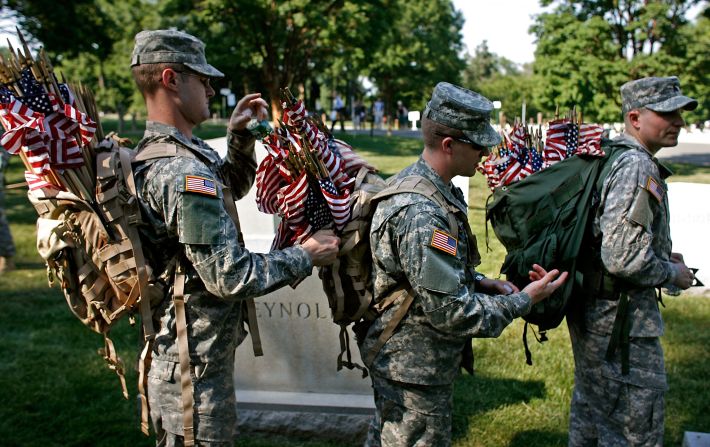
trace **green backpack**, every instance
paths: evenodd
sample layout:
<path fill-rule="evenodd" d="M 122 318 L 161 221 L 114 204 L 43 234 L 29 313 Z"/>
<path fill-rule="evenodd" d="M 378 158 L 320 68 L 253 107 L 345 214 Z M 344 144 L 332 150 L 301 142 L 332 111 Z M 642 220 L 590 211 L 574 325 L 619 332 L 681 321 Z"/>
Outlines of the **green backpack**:
<path fill-rule="evenodd" d="M 523 335 L 528 365 L 532 363 L 526 339 L 528 323 L 537 325 L 541 333 L 541 341 L 546 340 L 544 331 L 557 327 L 565 317 L 569 299 L 575 287 L 581 285 L 583 277 L 578 260 L 594 254 L 591 236 L 591 225 L 599 200 L 599 192 L 613 163 L 625 150 L 626 146 L 618 146 L 607 140 L 603 144 L 606 155 L 602 157 L 578 155 L 569 158 L 511 185 L 497 188 L 486 207 L 486 219 L 490 222 L 497 237 L 508 251 L 501 270 L 507 278 L 521 288 L 529 283 L 528 273 L 534 262 L 549 270 L 554 268 L 569 272 L 569 280 L 547 299 L 534 305 L 529 314 L 523 317 L 527 323 Z"/>

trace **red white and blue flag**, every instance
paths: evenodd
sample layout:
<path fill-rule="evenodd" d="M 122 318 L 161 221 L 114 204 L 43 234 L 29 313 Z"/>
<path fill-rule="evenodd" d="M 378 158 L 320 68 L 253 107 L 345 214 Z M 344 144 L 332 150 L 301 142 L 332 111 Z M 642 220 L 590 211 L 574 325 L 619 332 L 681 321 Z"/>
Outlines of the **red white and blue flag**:
<path fill-rule="evenodd" d="M 185 192 L 189 192 L 201 194 L 211 196 L 217 196 L 217 193 L 215 181 L 212 179 L 204 177 L 192 175 L 187 175 L 185 178 Z"/>
<path fill-rule="evenodd" d="M 431 247 L 438 249 L 454 256 L 456 256 L 457 252 L 457 239 L 445 232 L 439 229 L 435 229 L 431 241 Z"/>

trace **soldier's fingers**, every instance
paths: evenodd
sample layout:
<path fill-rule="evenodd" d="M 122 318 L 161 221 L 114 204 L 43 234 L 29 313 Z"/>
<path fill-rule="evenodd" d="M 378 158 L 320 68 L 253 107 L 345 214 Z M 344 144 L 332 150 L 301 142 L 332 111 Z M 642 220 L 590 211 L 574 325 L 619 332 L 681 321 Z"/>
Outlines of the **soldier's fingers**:
<path fill-rule="evenodd" d="M 559 288 L 566 280 L 568 276 L 568 272 L 564 272 L 558 276 L 554 281 L 550 282 L 549 286 L 553 287 L 555 289 Z"/>
<path fill-rule="evenodd" d="M 238 102 L 236 106 L 236 109 L 242 110 L 243 109 L 248 108 L 251 102 L 252 101 L 256 99 L 261 97 L 261 93 L 250 93 L 241 98 Z"/>

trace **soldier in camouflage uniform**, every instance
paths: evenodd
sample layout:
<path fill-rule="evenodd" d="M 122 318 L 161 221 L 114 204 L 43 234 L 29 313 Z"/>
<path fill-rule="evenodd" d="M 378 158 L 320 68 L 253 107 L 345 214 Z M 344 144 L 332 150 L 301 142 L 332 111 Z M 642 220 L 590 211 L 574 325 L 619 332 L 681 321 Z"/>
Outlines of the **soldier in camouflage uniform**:
<path fill-rule="evenodd" d="M 462 350 L 471 337 L 496 337 L 516 318 L 529 312 L 531 305 L 547 296 L 565 280 L 566 272 L 553 281 L 558 272 L 554 270 L 548 273 L 535 265 L 535 270 L 542 279 L 532 283 L 522 291 L 508 281 L 487 279 L 473 269 L 480 261 L 475 239 L 467 236 L 467 207 L 461 191 L 450 182 L 455 175 L 473 176 L 480 159 L 501 139 L 488 122 L 492 104 L 481 95 L 447 83 L 438 83 L 423 114 L 422 127 L 424 150 L 419 160 L 399 173 L 396 178 L 415 175 L 429 179 L 449 203 L 457 209 L 458 240 L 451 236 L 447 211 L 430 198 L 416 193 L 401 193 L 380 201 L 373 217 L 371 233 L 375 301 L 379 303 L 404 283 L 412 286 L 414 297 L 411 306 L 391 337 L 377 353 L 369 367 L 373 381 L 376 411 L 368 436 L 367 446 L 448 446 L 451 442 L 452 402 L 452 383 L 459 372 Z M 360 346 L 362 357 L 366 358 L 390 320 L 399 308 L 400 300 L 373 322 Z"/>
<path fill-rule="evenodd" d="M 9 163 L 10 154 L 0 145 L 0 274 L 14 269 L 14 263 L 13 258 L 15 254 L 15 247 L 6 216 L 4 210 L 5 194 L 4 190 L 5 186 L 5 171 Z"/>
<path fill-rule="evenodd" d="M 322 231 L 301 245 L 265 254 L 250 253 L 240 245 L 238 228 L 230 218 L 222 200 L 224 184 L 231 189 L 234 199 L 247 194 L 255 178 L 256 162 L 254 151 L 255 138 L 245 129 L 252 116 L 266 119 L 266 102 L 257 94 L 249 94 L 239 101 L 230 119 L 228 129 L 228 153 L 225 159 L 192 133 L 193 127 L 209 117 L 209 100 L 215 93 L 210 84 L 211 79 L 222 77 L 222 73 L 206 62 L 203 42 L 178 30 L 141 31 L 136 37 L 131 66 L 135 80 L 146 101 L 148 116 L 145 135 L 138 146 L 139 154 L 157 143 L 168 143 L 191 154 L 151 160 L 135 168 L 136 183 L 145 222 L 141 236 L 149 263 L 156 272 L 169 272 L 176 258 L 184 266 L 186 278 L 184 289 L 191 375 L 194 401 L 194 432 L 197 445 L 233 445 L 236 429 L 235 391 L 233 384 L 235 349 L 246 336 L 242 306 L 244 299 L 260 296 L 310 275 L 313 266 L 333 262 L 337 253 L 339 240 L 330 231 Z M 158 324 L 149 374 L 148 393 L 151 414 L 159 445 L 183 445 L 183 419 L 175 310 L 171 289 L 154 312 Z M 166 282 L 170 283 L 173 277 L 168 273 Z"/>
<path fill-rule="evenodd" d="M 662 349 L 659 339 L 664 331 L 655 288 L 672 285 L 684 289 L 691 285 L 694 274 L 684 265 L 682 255 L 671 252 L 667 190 L 665 179 L 671 172 L 654 157 L 659 148 L 677 146 L 678 134 L 684 122 L 679 111 L 695 109 L 697 101 L 682 95 L 677 77 L 663 78 L 646 78 L 626 83 L 621 88 L 625 133 L 605 145 L 623 145 L 628 149 L 617 158 L 602 186 L 600 204 L 593 223 L 593 233 L 600 242 L 598 272 L 585 273 L 585 298 L 581 307 L 567 317 L 575 361 L 575 384 L 571 406 L 569 437 L 569 446 L 661 446 L 663 442 L 664 393 L 667 387 Z M 607 356 L 614 326 L 621 328 L 621 322 L 626 323 L 629 344 L 627 370 L 622 349 L 612 349 L 612 355 Z M 621 299 L 628 299 L 628 312 L 617 320 Z"/>

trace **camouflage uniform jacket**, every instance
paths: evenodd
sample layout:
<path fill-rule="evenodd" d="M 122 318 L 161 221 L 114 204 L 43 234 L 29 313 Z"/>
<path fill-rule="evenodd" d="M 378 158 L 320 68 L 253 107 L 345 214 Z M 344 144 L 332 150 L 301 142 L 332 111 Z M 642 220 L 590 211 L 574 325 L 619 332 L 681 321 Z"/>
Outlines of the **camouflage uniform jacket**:
<path fill-rule="evenodd" d="M 623 280 L 629 287 L 629 313 L 631 320 L 630 337 L 657 337 L 663 335 L 663 324 L 654 288 L 673 281 L 674 270 L 670 262 L 671 246 L 666 178 L 672 173 L 661 164 L 633 137 L 623 134 L 613 141 L 617 144 L 623 144 L 629 147 L 613 164 L 601 190 L 601 202 L 594 220 L 593 229 L 595 236 L 601 240 L 601 260 L 606 271 L 614 277 Z M 592 299 L 586 301 L 584 312 L 586 330 L 601 335 L 611 335 L 618 304 L 617 300 Z"/>
<path fill-rule="evenodd" d="M 189 139 L 173 127 L 149 121 L 144 138 L 138 145 L 139 149 L 157 142 L 173 143 L 191 150 L 199 158 L 175 157 L 152 160 L 135 168 L 137 188 L 146 225 L 141 232 L 146 257 L 156 272 L 164 272 L 170 259 L 179 254 L 187 260 L 185 291 L 189 349 L 192 365 L 214 362 L 229 371 L 233 368 L 234 350 L 245 337 L 240 300 L 260 296 L 311 274 L 312 264 L 308 255 L 302 247 L 297 246 L 265 254 L 250 253 L 238 244 L 237 229 L 224 208 L 220 187 L 213 196 L 186 191 L 186 176 L 198 176 L 230 185 L 235 199 L 242 197 L 247 193 L 255 177 L 256 164 L 253 138 L 232 134 L 228 136 L 228 155 L 223 161 L 212 148 L 198 138 Z M 175 321 L 171 289 L 154 314 L 160 323 L 153 351 L 153 360 L 178 362 Z"/>
<path fill-rule="evenodd" d="M 514 318 L 530 312 L 531 298 L 523 292 L 506 296 L 491 296 L 474 292 L 473 267 L 466 267 L 468 249 L 477 251 L 476 242 L 467 240 L 464 221 L 459 220 L 459 235 L 455 256 L 434 247 L 432 238 L 435 231 L 449 232 L 447 212 L 430 199 L 415 193 L 401 193 L 380 202 L 373 217 L 370 237 L 373 255 L 373 276 L 375 299 L 378 303 L 401 284 L 411 284 L 415 293 L 415 298 L 406 316 L 375 358 L 370 368 L 374 375 L 401 382 L 429 385 L 451 384 L 459 371 L 460 354 L 466 340 L 472 337 L 497 337 Z M 448 202 L 454 205 L 466 215 L 467 210 L 461 190 L 443 180 L 421 157 L 417 162 L 399 173 L 398 177 L 417 175 L 425 177 L 436 185 Z M 398 307 L 396 303 L 375 320 L 361 346 L 361 352 L 366 352 L 375 342 Z"/>

